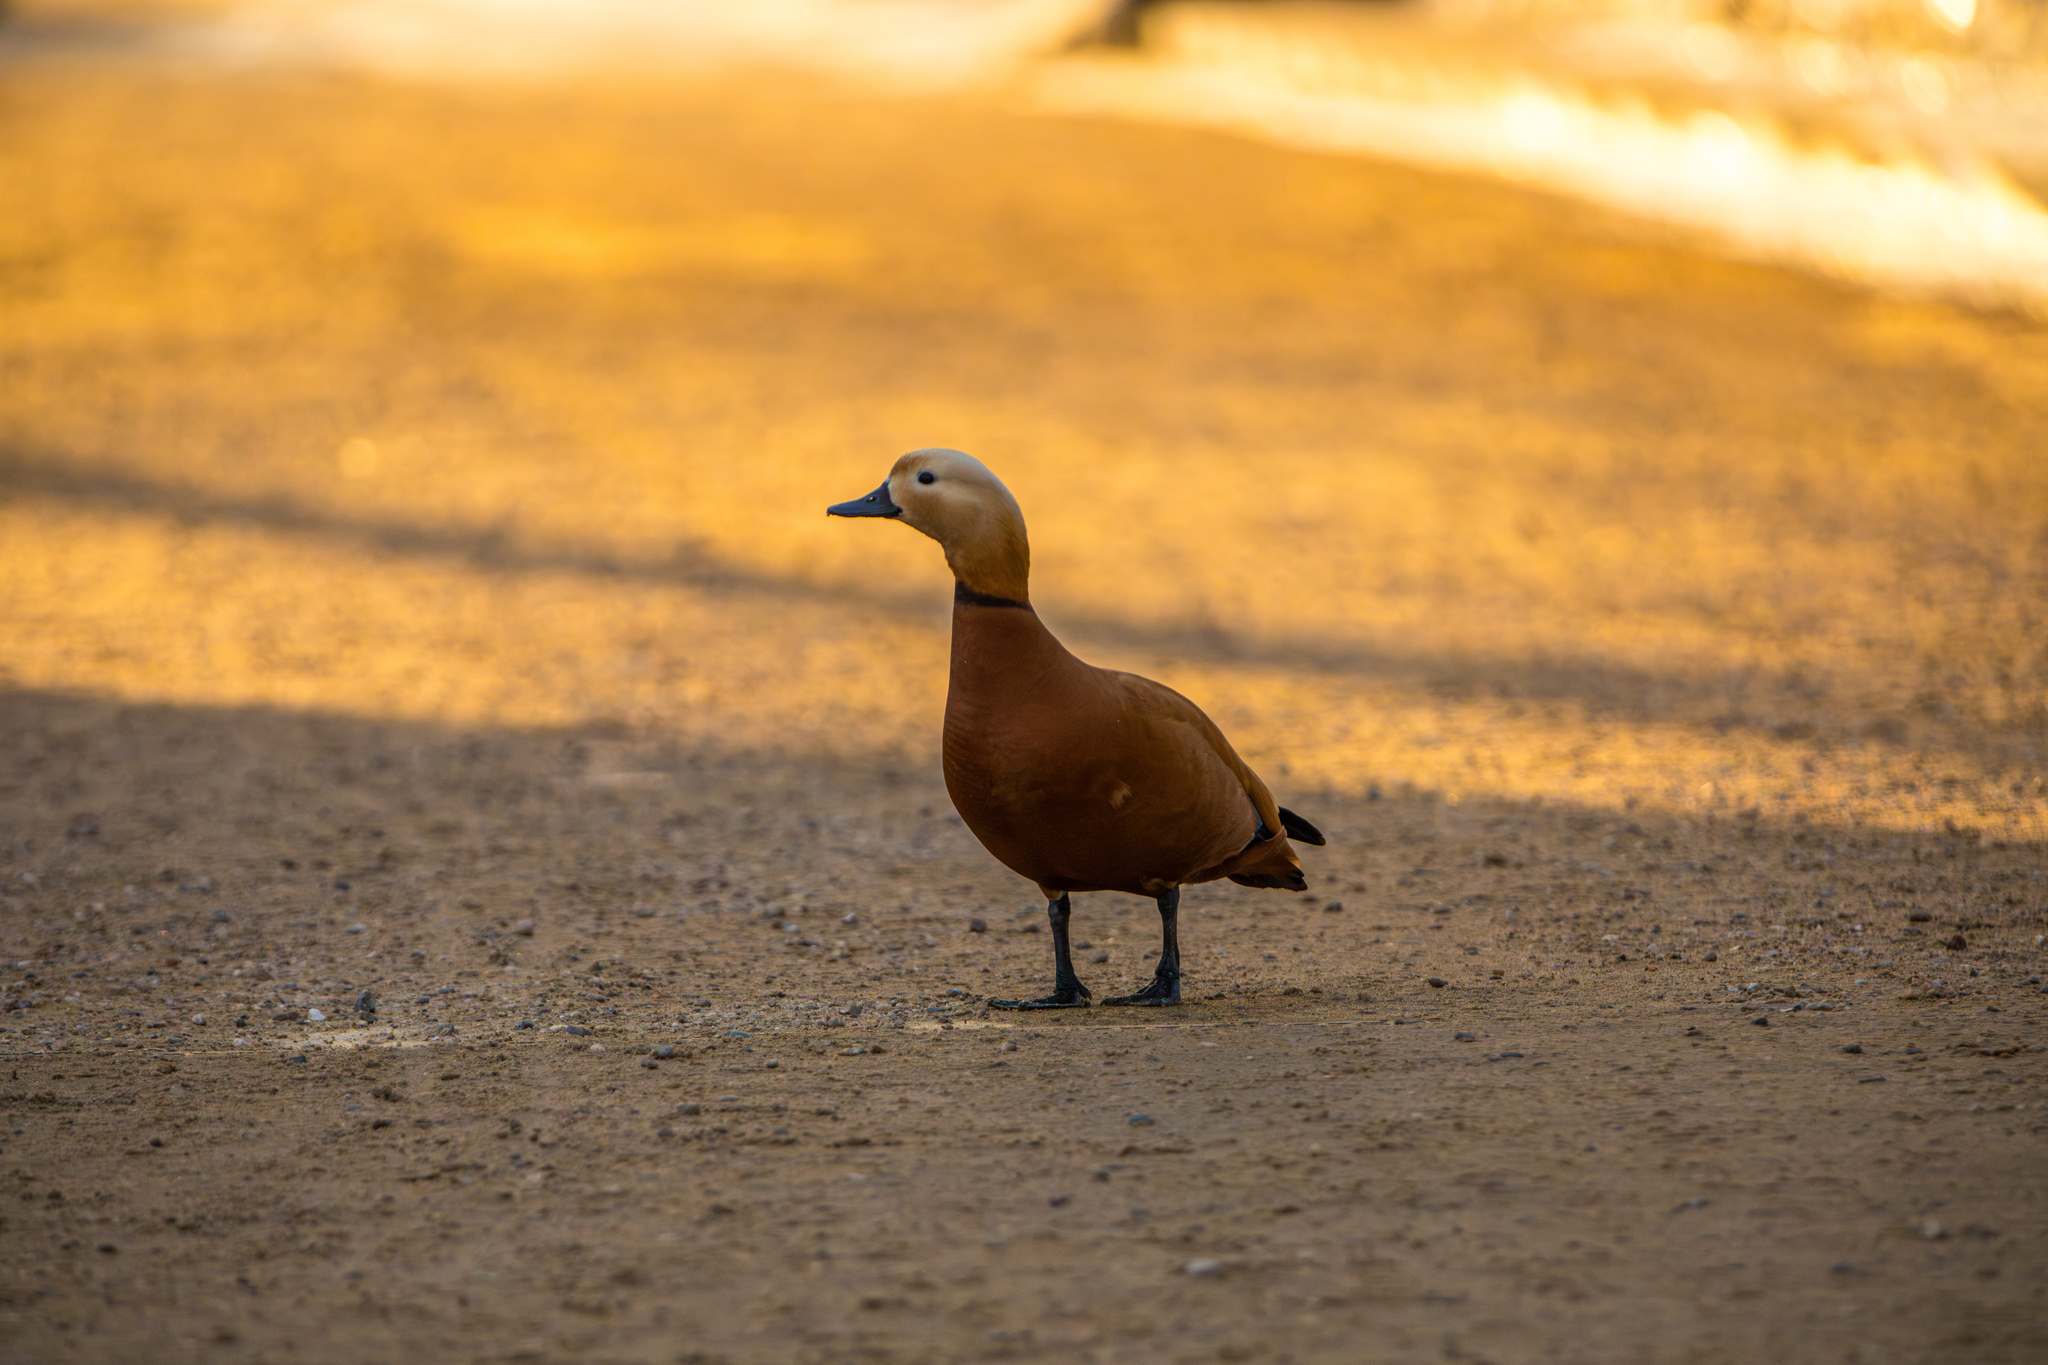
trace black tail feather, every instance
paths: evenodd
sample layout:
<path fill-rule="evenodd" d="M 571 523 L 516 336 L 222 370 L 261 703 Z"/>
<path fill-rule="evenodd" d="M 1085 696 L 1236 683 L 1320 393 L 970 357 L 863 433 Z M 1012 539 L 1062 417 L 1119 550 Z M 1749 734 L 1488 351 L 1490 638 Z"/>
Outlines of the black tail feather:
<path fill-rule="evenodd" d="M 1323 834 L 1302 817 L 1284 807 L 1280 807 L 1278 811 L 1284 832 L 1291 840 L 1315 846 L 1324 846 L 1327 842 Z"/>

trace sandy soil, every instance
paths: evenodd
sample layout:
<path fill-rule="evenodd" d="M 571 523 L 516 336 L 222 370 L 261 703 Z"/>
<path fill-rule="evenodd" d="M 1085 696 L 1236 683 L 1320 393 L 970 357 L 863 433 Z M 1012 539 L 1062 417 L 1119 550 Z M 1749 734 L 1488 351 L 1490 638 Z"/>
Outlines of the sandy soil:
<path fill-rule="evenodd" d="M 1865 297 L 1737 263 L 1526 193 L 1197 135 L 1022 116 L 997 99 L 900 100 L 766 77 L 653 87 L 431 90 L 308 73 L 198 71 L 79 54 L 11 59 L 0 92 L 0 574 L 0 1150 L 0 1359 L 824 1361 L 1087 1360 L 2035 1360 L 2048 1351 L 2042 982 L 2048 333 L 2023 320 Z M 1201 887 L 1183 909 L 1193 1002 L 1170 1014 L 991 1017 L 979 1003 L 1048 976 L 1041 907 L 952 818 L 936 770 L 946 587 L 935 553 L 898 528 L 824 524 L 822 503 L 870 489 L 896 450 L 937 440 L 976 450 L 1010 478 L 1032 520 L 1043 614 L 1087 655 L 1161 676 L 1210 707 L 1288 802 L 1330 831 L 1307 897 Z M 1141 981 L 1156 928 L 1146 903 L 1098 895 L 1077 907 L 1085 980 Z"/>
<path fill-rule="evenodd" d="M 1334 837 L 1317 879 L 1342 901 L 1203 889 L 1184 928 L 1196 1001 L 1167 1016 L 989 1017 L 977 1000 L 1048 975 L 1039 914 L 950 817 L 932 776 L 672 748 L 645 752 L 632 785 L 594 779 L 593 745 L 570 735 L 478 734 L 252 711 L 204 712 L 13 696 L 7 722 L 37 757 L 11 771 L 10 826 L 41 829 L 38 885 L 7 888 L 24 1010 L 7 1066 L 6 1353 L 23 1360 L 260 1359 L 958 1360 L 963 1359 L 2034 1359 L 2043 1345 L 2042 1083 L 2036 852 L 1742 825 L 1693 830 L 1582 811 L 1306 798 Z M 1079 913 L 1097 987 L 1141 980 L 1154 926 L 1145 903 L 1094 896 Z M 24 792 L 74 773 L 101 829 L 67 838 Z M 1966 909 L 1915 924 L 1899 906 L 1938 899 Z"/>

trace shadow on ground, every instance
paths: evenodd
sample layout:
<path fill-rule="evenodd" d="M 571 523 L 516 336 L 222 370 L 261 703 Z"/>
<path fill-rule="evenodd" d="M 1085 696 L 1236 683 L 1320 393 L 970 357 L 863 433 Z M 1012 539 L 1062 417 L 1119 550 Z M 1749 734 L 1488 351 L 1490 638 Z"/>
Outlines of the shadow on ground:
<path fill-rule="evenodd" d="M 5 1159 L 19 1192 L 0 1306 L 9 1359 L 195 1358 L 293 1360 L 406 1348 L 468 1359 L 837 1360 L 884 1345 L 893 1359 L 1340 1355 L 1369 1333 L 1389 1354 L 1670 1351 L 1703 1361 L 1755 1350 L 2023 1361 L 2041 1351 L 2035 1166 L 2042 1127 L 2041 850 L 1759 820 L 1686 820 L 1538 804 L 1290 793 L 1331 832 L 1308 897 L 1200 887 L 1182 914 L 1195 1002 L 1167 1016 L 990 1017 L 978 1003 L 1047 971 L 1039 907 L 959 827 L 925 765 L 692 748 L 610 727 L 538 732 L 472 730 L 260 709 L 149 706 L 17 691 L 0 696 L 0 816 L 5 822 Z M 1155 926 L 1142 902 L 1094 895 L 1076 916 L 1098 987 L 1144 975 Z"/>

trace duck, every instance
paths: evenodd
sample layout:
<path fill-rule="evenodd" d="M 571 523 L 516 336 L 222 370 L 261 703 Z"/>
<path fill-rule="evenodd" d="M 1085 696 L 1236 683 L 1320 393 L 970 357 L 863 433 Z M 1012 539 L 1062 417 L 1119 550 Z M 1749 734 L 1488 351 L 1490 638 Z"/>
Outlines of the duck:
<path fill-rule="evenodd" d="M 1134 993 L 1102 1000 L 1103 1005 L 1160 1007 L 1181 1004 L 1183 977 L 1176 922 L 1182 887 L 1225 879 L 1250 887 L 1305 891 L 1308 883 L 1294 844 L 1325 845 L 1321 831 L 1278 802 L 1207 714 L 1179 692 L 1136 674 L 1092 666 L 1072 654 L 1039 619 L 1029 597 L 1030 548 L 1022 510 L 1006 485 L 978 459 L 955 449 L 925 448 L 902 455 L 874 493 L 827 507 L 828 516 L 898 520 L 938 542 L 955 581 L 942 759 L 947 793 L 966 826 L 997 861 L 1037 886 L 1046 903 L 1054 958 L 1054 990 L 1044 998 L 988 1000 L 994 1009 L 1027 1010 L 1088 1007 L 1094 996 L 1074 970 L 1070 937 L 1073 893 L 1117 892 L 1151 898 L 1157 904 L 1163 939 L 1151 982 Z"/>

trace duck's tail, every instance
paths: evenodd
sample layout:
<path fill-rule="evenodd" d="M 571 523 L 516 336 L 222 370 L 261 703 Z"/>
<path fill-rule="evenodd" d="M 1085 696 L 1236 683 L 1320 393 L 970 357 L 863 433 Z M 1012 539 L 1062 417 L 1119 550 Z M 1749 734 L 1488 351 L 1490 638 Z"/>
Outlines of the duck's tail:
<path fill-rule="evenodd" d="M 1227 874 L 1230 880 L 1249 887 L 1301 891 L 1307 890 L 1306 879 L 1288 838 L 1275 836 L 1256 842 L 1239 855 L 1236 868 Z"/>
<path fill-rule="evenodd" d="M 1325 836 L 1304 818 L 1284 807 L 1277 807 L 1283 830 L 1292 840 L 1314 846 L 1322 846 L 1326 844 Z"/>

